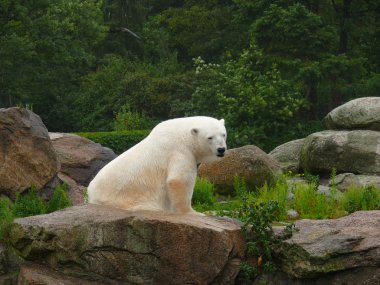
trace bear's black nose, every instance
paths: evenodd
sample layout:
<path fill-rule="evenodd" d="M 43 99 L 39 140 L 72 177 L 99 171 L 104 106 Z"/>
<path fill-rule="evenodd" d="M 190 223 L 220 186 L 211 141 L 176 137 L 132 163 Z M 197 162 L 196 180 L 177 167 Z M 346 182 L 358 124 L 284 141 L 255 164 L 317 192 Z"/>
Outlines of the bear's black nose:
<path fill-rule="evenodd" d="M 218 154 L 224 154 L 225 153 L 225 149 L 223 146 L 222 148 L 218 148 L 217 150 Z"/>

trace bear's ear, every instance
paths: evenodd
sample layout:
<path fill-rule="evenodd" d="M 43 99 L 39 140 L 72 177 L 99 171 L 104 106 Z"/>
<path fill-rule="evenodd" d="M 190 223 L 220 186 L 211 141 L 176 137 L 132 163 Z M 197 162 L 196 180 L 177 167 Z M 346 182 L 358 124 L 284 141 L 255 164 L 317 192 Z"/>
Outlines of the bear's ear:
<path fill-rule="evenodd" d="M 220 122 L 223 126 L 225 124 L 225 120 L 223 119 L 221 119 Z"/>
<path fill-rule="evenodd" d="M 197 135 L 199 131 L 198 130 L 197 128 L 193 128 L 192 130 L 191 128 L 191 134 L 193 135 Z"/>

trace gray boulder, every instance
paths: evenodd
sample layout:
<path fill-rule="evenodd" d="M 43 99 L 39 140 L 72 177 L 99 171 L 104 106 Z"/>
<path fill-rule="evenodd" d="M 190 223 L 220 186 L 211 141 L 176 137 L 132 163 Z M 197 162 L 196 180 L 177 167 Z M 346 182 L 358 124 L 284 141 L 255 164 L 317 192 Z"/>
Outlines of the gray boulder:
<path fill-rule="evenodd" d="M 73 134 L 57 133 L 49 133 L 51 139 L 61 165 L 61 172 L 67 175 L 80 185 L 87 186 L 89 183 L 99 171 L 105 165 L 116 157 L 115 153 L 112 150 L 90 140 Z"/>
<path fill-rule="evenodd" d="M 358 180 L 361 187 L 368 186 L 374 186 L 380 188 L 380 176 L 372 175 L 357 175 Z"/>
<path fill-rule="evenodd" d="M 6 109 L 0 109 L 0 192 L 13 198 L 17 192 L 22 192 L 33 185 L 40 189 L 56 176 L 60 166 L 55 151 L 48 135 L 48 131 L 38 115 L 28 110 L 21 108 L 10 108 Z"/>
<path fill-rule="evenodd" d="M 343 174 L 338 174 L 335 179 L 335 184 L 338 190 L 342 191 L 343 192 L 349 189 L 351 186 L 358 187 L 374 186 L 380 188 L 380 176 L 374 175 L 356 175 L 352 173 L 341 173 Z M 330 187 L 332 183 L 332 181 L 331 180 L 330 183 Z"/>
<path fill-rule="evenodd" d="M 359 98 L 348 102 L 340 106 L 328 113 L 324 120 L 325 125 L 329 129 L 363 129 L 380 131 L 380 97 L 365 97 L 363 98 Z"/>
<path fill-rule="evenodd" d="M 303 145 L 304 139 L 297 139 L 299 140 L 294 140 L 281 145 L 272 150 L 269 154 L 271 156 L 278 161 L 283 171 L 286 172 L 290 171 L 294 173 L 298 173 L 300 169 L 299 163 L 301 150 Z"/>
<path fill-rule="evenodd" d="M 281 269 L 285 274 L 270 277 L 267 284 L 274 285 L 296 284 L 301 285 L 320 285 L 324 284 L 335 285 L 345 284 L 349 285 L 366 284 L 379 284 L 380 278 L 380 211 L 361 211 L 342 218 L 331 220 L 300 220 L 295 222 L 296 230 L 292 237 L 280 243 L 275 249 L 275 256 L 279 261 Z"/>
<path fill-rule="evenodd" d="M 336 175 L 335 180 L 336 181 L 329 181 L 329 185 L 332 186 L 334 183 L 335 185 L 335 186 L 338 190 L 343 192 L 347 191 L 350 187 L 359 187 L 363 186 L 361 185 L 357 176 L 358 175 L 356 175 L 352 173 L 343 173 Z"/>
<path fill-rule="evenodd" d="M 29 278 L 31 274 L 30 266 L 44 265 L 38 271 L 40 275 L 37 280 L 45 279 L 62 280 L 68 279 L 73 284 L 93 284 L 87 282 L 95 280 L 104 284 L 233 284 L 245 252 L 245 244 L 240 231 L 240 226 L 235 220 L 195 215 L 176 215 L 159 212 L 141 211 L 134 212 L 98 205 L 87 204 L 44 215 L 16 219 L 12 227 L 10 237 L 10 247 L 22 258 L 20 278 Z M 53 269 L 56 273 L 51 277 Z M 71 278 L 80 278 L 82 281 Z"/>
<path fill-rule="evenodd" d="M 327 130 L 309 135 L 305 140 L 301 152 L 300 164 L 304 171 L 311 173 L 325 174 L 330 173 L 334 167 L 338 173 L 350 172 L 357 174 L 361 174 L 380 175 L 380 132 L 368 130 L 340 131 Z"/>

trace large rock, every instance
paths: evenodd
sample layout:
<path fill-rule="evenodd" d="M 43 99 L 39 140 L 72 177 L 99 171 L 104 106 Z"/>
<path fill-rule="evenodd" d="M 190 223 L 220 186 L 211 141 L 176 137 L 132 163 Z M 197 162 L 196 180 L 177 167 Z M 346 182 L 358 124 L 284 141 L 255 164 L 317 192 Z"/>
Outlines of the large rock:
<path fill-rule="evenodd" d="M 73 179 L 80 185 L 87 186 L 89 183 L 102 167 L 112 160 L 116 157 L 115 153 L 110 149 L 104 147 L 99 144 L 85 138 L 73 134 L 53 133 L 49 133 L 51 139 L 55 150 L 57 152 L 58 158 L 61 164 L 61 171 Z"/>
<path fill-rule="evenodd" d="M 380 176 L 370 175 L 357 175 L 358 180 L 361 187 L 370 186 L 374 186 L 378 188 L 380 188 Z"/>
<path fill-rule="evenodd" d="M 45 264 L 45 269 L 58 271 L 58 280 L 63 275 L 78 277 L 85 280 L 92 280 L 112 284 L 232 284 L 239 270 L 240 262 L 244 255 L 245 247 L 239 225 L 234 220 L 212 217 L 189 215 L 178 215 L 147 211 L 133 212 L 104 206 L 87 204 L 82 206 L 77 206 L 49 214 L 19 219 L 15 220 L 11 230 L 11 246 L 18 252 L 28 265 Z"/>
<path fill-rule="evenodd" d="M 300 162 L 299 164 L 301 150 L 305 139 L 297 139 L 299 140 L 294 140 L 281 145 L 272 150 L 269 154 L 271 156 L 278 161 L 283 171 L 287 172 L 290 171 L 294 173 L 298 173 L 300 169 Z"/>
<path fill-rule="evenodd" d="M 338 284 L 354 285 L 361 284 L 380 284 L 380 211 L 360 211 L 345 217 L 333 220 L 300 220 L 295 222 L 296 230 L 291 238 L 284 241 L 275 248 L 275 254 L 280 263 L 282 270 L 289 276 L 282 280 L 268 283 L 277 285 L 288 284 L 300 285 L 307 284 L 327 284 L 331 285 Z"/>
<path fill-rule="evenodd" d="M 57 284 L 62 285 L 105 285 L 106 283 L 94 281 L 85 280 L 69 276 L 63 274 L 50 269 L 45 266 L 35 264 L 31 265 L 22 265 L 19 273 L 17 285 L 53 285 Z"/>
<path fill-rule="evenodd" d="M 361 174 L 380 175 L 380 132 L 367 130 L 341 131 L 335 131 L 329 130 L 315 133 L 310 135 L 305 139 L 301 154 L 300 164 L 303 169 L 308 172 L 313 173 L 330 173 L 332 168 L 336 168 L 338 173 L 350 172 L 356 174 Z"/>
<path fill-rule="evenodd" d="M 340 106 L 328 113 L 324 120 L 325 125 L 329 129 L 362 129 L 375 130 L 380 131 L 380 97 L 366 97 L 362 98 L 359 98 L 348 102 Z"/>
<path fill-rule="evenodd" d="M 228 150 L 223 158 L 217 161 L 209 163 L 202 163 L 199 167 L 198 172 L 198 176 L 206 178 L 210 181 L 215 184 L 217 191 L 223 194 L 232 194 L 233 190 L 234 178 L 237 176 L 244 179 L 249 189 L 253 190 L 257 187 L 263 186 L 266 182 L 269 183 L 281 170 L 277 161 L 256 146 L 252 145 L 248 145 L 243 147 Z"/>
<path fill-rule="evenodd" d="M 335 179 L 335 185 L 338 190 L 343 192 L 347 191 L 350 187 L 359 187 L 374 186 L 380 188 L 380 176 L 370 175 L 356 175 L 352 173 L 341 173 L 343 174 L 338 174 Z M 333 181 L 329 180 L 329 184 L 331 187 Z"/>
<path fill-rule="evenodd" d="M 40 189 L 50 181 L 55 176 L 59 169 L 59 163 L 51 142 L 46 128 L 39 116 L 28 110 L 21 108 L 10 108 L 6 109 L 0 109 L 0 192 L 10 196 L 14 197 L 17 192 L 22 192 L 33 185 Z"/>

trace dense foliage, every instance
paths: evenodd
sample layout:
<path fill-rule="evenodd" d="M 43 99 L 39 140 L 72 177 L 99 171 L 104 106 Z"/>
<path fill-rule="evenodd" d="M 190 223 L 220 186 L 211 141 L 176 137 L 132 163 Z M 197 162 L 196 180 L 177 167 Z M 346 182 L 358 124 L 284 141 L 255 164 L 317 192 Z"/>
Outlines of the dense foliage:
<path fill-rule="evenodd" d="M 4 242 L 8 241 L 11 226 L 15 218 L 25 217 L 53 212 L 71 206 L 72 204 L 68 196 L 66 183 L 58 186 L 54 189 L 51 199 L 47 201 L 41 198 L 37 189 L 33 186 L 23 194 L 17 193 L 15 201 L 13 202 L 7 197 L 0 197 L 0 241 Z"/>
<path fill-rule="evenodd" d="M 161 120 L 175 117 L 201 114 L 225 118 L 230 131 L 229 142 L 231 146 L 253 143 L 268 151 L 276 145 L 290 139 L 297 138 L 320 128 L 317 122 L 331 109 L 353 98 L 367 96 L 378 96 L 380 89 L 380 2 L 375 0 L 309 0 L 273 1 L 213 0 L 199 1 L 187 0 L 175 1 L 99 0 L 91 1 L 67 0 L 50 0 L 24 1 L 0 1 L 0 107 L 28 106 L 41 116 L 50 131 L 108 131 L 125 129 L 146 128 Z"/>
<path fill-rule="evenodd" d="M 134 130 L 132 131 L 124 131 L 102 132 L 75 133 L 78 135 L 89 139 L 93 141 L 111 149 L 117 154 L 119 154 L 125 151 L 141 141 L 149 134 L 149 131 L 143 130 Z"/>

